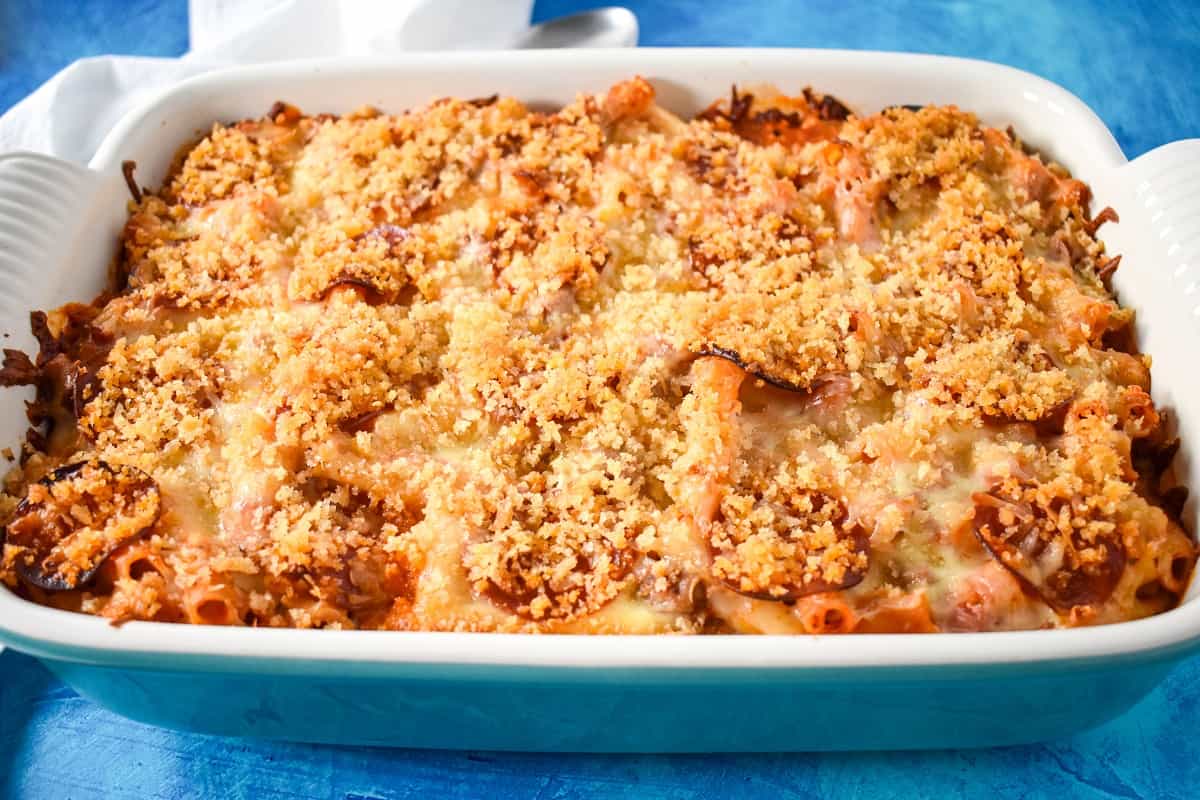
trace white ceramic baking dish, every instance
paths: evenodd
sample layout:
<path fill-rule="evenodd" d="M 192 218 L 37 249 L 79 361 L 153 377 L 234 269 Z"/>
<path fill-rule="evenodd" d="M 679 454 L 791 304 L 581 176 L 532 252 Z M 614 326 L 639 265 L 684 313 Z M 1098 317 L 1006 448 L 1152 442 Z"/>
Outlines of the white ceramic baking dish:
<path fill-rule="evenodd" d="M 981 634 L 832 637 L 595 637 L 232 629 L 137 622 L 115 627 L 98 618 L 50 610 L 0 590 L 0 641 L 34 655 L 86 697 L 137 720 L 208 732 L 318 741 L 430 747 L 629 751 L 861 749 L 991 745 L 1058 737 L 1107 720 L 1136 702 L 1200 641 L 1200 602 L 1194 590 L 1176 610 L 1146 620 L 1092 629 Z M 737 85 L 769 82 L 792 92 L 810 84 L 868 112 L 892 104 L 957 103 L 999 126 L 1010 125 L 1094 187 L 1096 208 L 1113 205 L 1122 222 L 1102 228 L 1111 249 L 1126 256 L 1115 283 L 1122 300 L 1136 309 L 1142 348 L 1154 356 L 1154 400 L 1172 411 L 1186 445 L 1176 467 L 1185 484 L 1200 485 L 1191 447 L 1200 441 L 1200 371 L 1193 366 L 1200 335 L 1200 294 L 1200 140 L 1179 141 L 1128 163 L 1104 124 L 1078 99 L 1054 84 L 1007 67 L 949 58 L 872 52 L 679 49 L 435 54 L 366 61 L 304 62 L 234 69 L 185 82 L 125 119 L 107 139 L 87 169 L 28 154 L 0 156 L 0 330 L 7 346 L 31 347 L 27 311 L 90 298 L 100 289 L 126 211 L 120 161 L 135 158 L 141 183 L 157 186 L 176 150 L 216 121 L 258 116 L 280 98 L 311 112 L 344 112 L 366 103 L 397 111 L 437 96 L 511 94 L 533 104 L 559 104 L 638 72 L 652 80 L 665 107 L 689 115 Z M 22 430 L 20 392 L 0 392 L 0 441 L 15 445 Z M 1184 522 L 1195 531 L 1196 504 L 1188 503 Z"/>

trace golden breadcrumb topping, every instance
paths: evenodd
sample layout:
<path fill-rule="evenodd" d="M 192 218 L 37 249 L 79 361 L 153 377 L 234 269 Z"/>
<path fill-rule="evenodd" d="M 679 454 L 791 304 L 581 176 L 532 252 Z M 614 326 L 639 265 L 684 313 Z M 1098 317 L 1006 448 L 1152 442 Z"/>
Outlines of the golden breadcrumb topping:
<path fill-rule="evenodd" d="M 1178 519 L 1184 493 L 1168 472 L 1177 445 L 1149 396 L 1149 359 L 1137 352 L 1130 321 L 1107 286 L 1116 264 L 1094 235 L 1116 212 L 1090 213 L 1088 187 L 957 107 L 893 108 L 858 115 L 831 96 L 738 90 L 689 121 L 658 107 L 653 86 L 637 77 L 553 112 L 532 111 L 513 98 L 443 99 L 409 112 L 310 116 L 279 102 L 263 118 L 216 126 L 182 156 L 161 190 L 135 197 L 122 239 L 118 285 L 94 302 L 32 315 L 40 353 L 5 352 L 0 384 L 34 386 L 29 437 L 0 497 L 6 527 L 0 578 L 34 601 L 111 618 L 243 625 L 420 630 L 622 633 L 804 633 L 1018 629 L 1115 622 L 1161 612 L 1180 600 L 1196 554 Z"/>

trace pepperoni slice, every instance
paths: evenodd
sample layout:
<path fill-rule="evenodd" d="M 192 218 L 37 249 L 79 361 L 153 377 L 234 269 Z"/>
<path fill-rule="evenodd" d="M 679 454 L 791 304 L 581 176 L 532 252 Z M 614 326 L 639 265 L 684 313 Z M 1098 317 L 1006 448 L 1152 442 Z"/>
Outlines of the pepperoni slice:
<path fill-rule="evenodd" d="M 857 524 L 848 524 L 846 506 L 838 499 L 819 491 L 799 489 L 779 503 L 735 494 L 725 498 L 709 532 L 709 547 L 713 560 L 713 574 L 733 590 L 754 598 L 778 601 L 793 601 L 807 595 L 850 588 L 862 580 L 868 568 L 869 537 Z"/>
<path fill-rule="evenodd" d="M 1073 607 L 1100 604 L 1109 598 L 1119 582 L 1126 563 L 1126 551 L 1115 523 L 1098 512 L 1083 498 L 1067 499 L 1056 497 L 1047 500 L 1036 484 L 1022 483 L 1012 490 L 998 488 L 989 493 L 978 493 L 973 496 L 975 503 L 973 524 L 976 535 L 994 557 L 1017 577 L 1026 588 L 1058 612 L 1069 612 Z"/>
<path fill-rule="evenodd" d="M 468 546 L 464 559 L 469 578 L 476 590 L 496 604 L 520 616 L 536 621 L 574 618 L 595 612 L 615 598 L 623 588 L 630 568 L 628 555 L 598 532 L 578 524 L 562 521 L 549 521 L 536 527 L 515 521 L 484 540 Z"/>
<path fill-rule="evenodd" d="M 734 364 L 750 375 L 771 386 L 790 392 L 807 395 L 815 402 L 822 402 L 835 395 L 848 396 L 852 390 L 849 378 L 845 373 L 833 372 L 820 375 L 804 385 L 784 377 L 782 373 L 788 370 L 784 367 L 774 369 L 745 358 L 735 350 L 713 344 L 709 344 L 699 350 L 699 355 L 721 358 Z"/>
<path fill-rule="evenodd" d="M 88 583 L 103 563 L 118 547 L 142 534 L 156 522 L 161 510 L 160 492 L 152 478 L 134 467 L 93 460 L 62 467 L 31 486 L 5 530 L 6 545 L 18 548 L 15 564 L 17 573 L 29 584 L 48 591 L 74 590 Z"/>
<path fill-rule="evenodd" d="M 337 273 L 317 294 L 317 299 L 324 300 L 337 288 L 352 288 L 361 299 L 371 305 L 377 305 L 395 302 L 408 282 L 408 277 L 396 260 L 400 255 L 400 247 L 409 236 L 408 229 L 392 224 L 381 224 L 353 238 L 347 256 L 351 266 Z"/>
<path fill-rule="evenodd" d="M 319 296 L 322 300 L 327 299 L 334 290 L 340 288 L 349 288 L 354 290 L 360 297 L 364 301 L 371 305 L 379 305 L 384 302 L 385 294 L 377 285 L 368 278 L 355 276 L 344 273 L 336 277 L 324 287 Z"/>

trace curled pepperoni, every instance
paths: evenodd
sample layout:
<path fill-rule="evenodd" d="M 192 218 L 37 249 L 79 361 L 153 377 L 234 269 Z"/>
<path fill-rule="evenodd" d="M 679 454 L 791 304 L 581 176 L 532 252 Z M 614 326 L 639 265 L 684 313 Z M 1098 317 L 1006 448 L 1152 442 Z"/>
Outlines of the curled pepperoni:
<path fill-rule="evenodd" d="M 408 277 L 395 259 L 399 258 L 401 245 L 409 236 L 408 229 L 392 224 L 380 224 L 351 239 L 353 249 L 352 266 L 336 274 L 318 293 L 318 298 L 324 300 L 337 288 L 349 288 L 354 290 L 362 300 L 372 305 L 394 302 L 408 283 Z"/>
<path fill-rule="evenodd" d="M 142 534 L 156 522 L 161 510 L 160 492 L 152 478 L 134 467 L 93 460 L 62 467 L 31 486 L 5 530 L 6 545 L 17 550 L 15 564 L 17 573 L 29 584 L 48 591 L 73 590 L 88 583 L 102 564 L 118 547 Z"/>
<path fill-rule="evenodd" d="M 515 521 L 484 540 L 469 545 L 463 560 L 475 590 L 496 604 L 520 616 L 536 621 L 577 618 L 595 612 L 615 598 L 623 588 L 630 568 L 628 555 L 598 532 L 573 522 L 551 521 L 535 526 Z"/>
<path fill-rule="evenodd" d="M 350 288 L 356 291 L 363 300 L 371 305 L 378 305 L 385 301 L 386 296 L 383 290 L 367 278 L 343 273 L 334 279 L 323 288 L 319 296 L 324 301 L 336 288 Z"/>
<path fill-rule="evenodd" d="M 860 526 L 848 523 L 846 508 L 840 500 L 820 491 L 800 489 L 778 503 L 736 495 L 725 499 L 710 531 L 708 544 L 712 558 L 714 575 L 732 589 L 747 596 L 768 600 L 793 601 L 807 595 L 850 588 L 862 580 L 868 568 L 869 537 Z"/>
<path fill-rule="evenodd" d="M 998 488 L 989 493 L 977 493 L 972 497 L 975 503 L 973 524 L 976 535 L 994 557 L 1020 580 L 1023 586 L 1058 612 L 1069 612 L 1073 607 L 1100 604 L 1109 598 L 1119 582 L 1126 564 L 1126 551 L 1116 524 L 1092 507 L 1088 499 L 1052 497 L 1048 501 L 1035 483 L 1021 483 L 1013 490 Z"/>
<path fill-rule="evenodd" d="M 763 365 L 745 358 L 738 352 L 730 348 L 709 344 L 700 349 L 699 355 L 718 357 L 733 363 L 749 374 L 767 384 L 789 392 L 810 395 L 814 402 L 821 402 L 835 395 L 847 393 L 851 388 L 849 377 L 843 373 L 830 373 L 816 377 L 806 385 L 792 381 Z"/>
<path fill-rule="evenodd" d="M 61 329 L 57 335 L 51 332 L 51 324 L 45 312 L 34 312 L 31 316 L 31 328 L 40 348 L 35 360 L 17 350 L 3 349 L 3 362 L 0 366 L 0 386 L 30 385 L 37 388 L 37 400 L 27 408 L 27 415 L 33 425 L 82 418 L 86 406 L 100 391 L 99 371 L 104 364 L 112 345 L 112 339 L 91 324 L 97 310 L 78 304 L 69 304 L 62 309 Z"/>

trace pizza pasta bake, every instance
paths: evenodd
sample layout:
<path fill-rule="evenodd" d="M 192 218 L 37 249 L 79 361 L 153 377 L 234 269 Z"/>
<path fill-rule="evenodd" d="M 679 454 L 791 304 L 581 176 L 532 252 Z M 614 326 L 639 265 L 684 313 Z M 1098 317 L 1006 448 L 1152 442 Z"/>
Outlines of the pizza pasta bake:
<path fill-rule="evenodd" d="M 1090 212 L 1088 187 L 1020 142 L 956 107 L 895 107 L 860 116 L 829 95 L 738 89 L 689 121 L 658 107 L 651 83 L 636 77 L 550 113 L 508 98 L 442 99 L 414 112 L 308 116 L 279 102 L 263 118 L 220 125 L 182 152 L 160 190 L 140 189 L 126 164 L 132 198 L 109 293 L 31 317 L 39 353 L 6 350 L 0 383 L 34 387 L 28 438 L 0 493 L 1 580 L 33 602 L 112 619 L 278 627 L 581 633 L 785 633 L 986 631 L 1080 626 L 1136 619 L 1173 608 L 1188 585 L 1196 553 L 1178 518 L 1186 493 L 1168 469 L 1179 443 L 1150 397 L 1150 365 L 1108 283 L 1119 262 L 1095 237 L 1115 211 Z"/>

